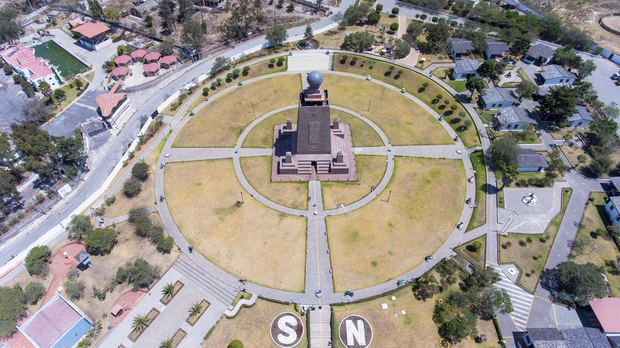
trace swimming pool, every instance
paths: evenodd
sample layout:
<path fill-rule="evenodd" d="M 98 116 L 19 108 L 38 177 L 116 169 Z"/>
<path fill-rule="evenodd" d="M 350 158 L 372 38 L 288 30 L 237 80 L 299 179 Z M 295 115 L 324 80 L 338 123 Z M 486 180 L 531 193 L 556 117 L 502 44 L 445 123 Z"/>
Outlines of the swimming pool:
<path fill-rule="evenodd" d="M 60 75 L 65 79 L 69 76 L 80 73 L 84 69 L 88 67 L 78 59 L 60 46 L 54 40 L 49 40 L 33 47 L 36 56 L 46 59 L 53 65 L 57 67 Z"/>

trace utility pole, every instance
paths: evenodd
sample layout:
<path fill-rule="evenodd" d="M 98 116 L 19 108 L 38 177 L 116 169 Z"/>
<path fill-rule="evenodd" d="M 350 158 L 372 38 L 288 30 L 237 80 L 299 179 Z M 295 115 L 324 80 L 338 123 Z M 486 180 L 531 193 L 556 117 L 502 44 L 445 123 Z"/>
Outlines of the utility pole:
<path fill-rule="evenodd" d="M 241 203 L 244 203 L 243 192 L 242 191 L 240 192 L 241 198 Z"/>
<path fill-rule="evenodd" d="M 369 98 L 368 103 L 368 107 L 367 112 L 371 111 L 370 110 L 370 107 L 371 101 Z"/>

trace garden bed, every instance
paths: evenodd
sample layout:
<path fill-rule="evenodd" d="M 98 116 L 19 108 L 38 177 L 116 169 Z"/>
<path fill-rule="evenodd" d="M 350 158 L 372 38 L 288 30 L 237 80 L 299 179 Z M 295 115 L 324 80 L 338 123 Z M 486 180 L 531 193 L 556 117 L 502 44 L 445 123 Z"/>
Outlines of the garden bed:
<path fill-rule="evenodd" d="M 174 284 L 174 288 L 172 292 L 173 293 L 163 295 L 161 299 L 160 298 L 160 302 L 166 305 L 168 304 L 181 289 L 184 285 L 182 282 L 177 280 Z"/>
<path fill-rule="evenodd" d="M 186 320 L 186 322 L 193 326 L 200 318 L 209 306 L 210 304 L 209 302 L 203 299 L 200 303 L 200 312 L 196 315 L 190 315 Z"/>
<path fill-rule="evenodd" d="M 154 320 L 159 314 L 160 313 L 157 309 L 153 308 L 152 308 L 146 316 L 147 320 L 147 328 Z M 146 331 L 146 327 L 144 330 L 135 330 L 135 329 L 130 333 L 128 337 L 134 342 L 138 339 L 143 332 Z"/>

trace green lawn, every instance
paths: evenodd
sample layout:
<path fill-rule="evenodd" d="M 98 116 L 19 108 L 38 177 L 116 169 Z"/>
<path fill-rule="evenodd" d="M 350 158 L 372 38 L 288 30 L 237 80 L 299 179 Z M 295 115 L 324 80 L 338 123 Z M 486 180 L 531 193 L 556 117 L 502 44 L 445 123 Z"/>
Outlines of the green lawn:
<path fill-rule="evenodd" d="M 455 248 L 455 251 L 465 257 L 468 261 L 477 266 L 484 269 L 486 257 L 486 234 L 480 237 L 465 244 L 459 246 Z M 475 242 L 479 242 L 482 246 L 476 250 L 473 246 Z"/>
<path fill-rule="evenodd" d="M 433 75 L 441 79 L 448 84 L 458 92 L 462 92 L 467 90 L 466 85 L 466 80 L 453 80 L 450 75 L 452 69 L 447 69 L 439 68 L 432 71 Z"/>
<path fill-rule="evenodd" d="M 498 112 L 498 110 L 487 110 L 477 109 L 478 114 L 484 123 L 489 124 L 492 122 L 493 118 Z"/>
<path fill-rule="evenodd" d="M 522 234 L 516 233 L 510 233 L 506 236 L 500 235 L 499 242 L 501 246 L 500 251 L 500 263 L 513 263 L 517 265 L 521 272 L 517 283 L 522 286 L 527 290 L 533 293 L 534 292 L 545 265 L 554 240 L 567 207 L 572 191 L 569 187 L 562 190 L 562 210 L 550 223 L 543 235 Z"/>
<path fill-rule="evenodd" d="M 534 83 L 536 86 L 536 83 L 532 82 L 528 76 L 527 76 L 523 70 L 524 69 L 520 69 L 522 68 L 518 69 L 518 73 L 519 75 L 522 79 L 522 81 L 528 81 Z"/>
<path fill-rule="evenodd" d="M 34 46 L 35 54 L 39 57 L 46 59 L 53 65 L 58 67 L 59 74 L 65 79 L 72 75 L 76 75 L 89 67 L 83 63 L 52 40 L 49 40 L 41 44 Z"/>
<path fill-rule="evenodd" d="M 538 136 L 534 131 L 530 132 L 526 131 L 515 132 L 507 131 L 496 131 L 494 141 L 504 136 L 512 136 L 518 144 L 539 144 L 542 142 Z"/>
<path fill-rule="evenodd" d="M 359 56 L 357 61 L 351 65 L 353 55 L 348 55 L 348 60 L 343 60 L 343 54 L 336 54 L 334 57 L 334 70 L 353 73 L 364 76 L 368 75 L 375 79 L 383 81 L 392 85 L 398 88 L 403 88 L 409 93 L 428 105 L 438 113 L 442 115 L 450 125 L 458 134 L 460 138 L 466 146 L 470 147 L 480 145 L 480 142 L 476 128 L 467 112 L 461 104 L 457 102 L 451 94 L 438 84 L 421 74 L 403 67 L 393 65 L 394 69 L 389 69 L 392 64 L 377 60 Z M 451 110 L 452 105 L 456 105 L 456 110 Z M 428 83 L 427 87 L 422 86 L 424 83 Z M 441 98 L 437 99 L 440 94 Z M 446 105 L 444 101 L 448 102 Z"/>
<path fill-rule="evenodd" d="M 475 178 L 477 187 L 474 201 L 479 203 L 473 210 L 473 214 L 469 224 L 467 230 L 473 229 L 486 223 L 486 196 L 487 176 L 483 151 L 476 151 L 470 154 L 470 159 L 473 165 L 475 172 Z"/>

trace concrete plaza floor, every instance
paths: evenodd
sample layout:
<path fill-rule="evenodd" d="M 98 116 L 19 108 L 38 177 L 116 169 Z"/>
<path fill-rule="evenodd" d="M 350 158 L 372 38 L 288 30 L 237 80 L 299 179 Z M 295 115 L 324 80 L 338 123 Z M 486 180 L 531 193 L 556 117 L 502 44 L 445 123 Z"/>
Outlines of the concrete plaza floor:
<path fill-rule="evenodd" d="M 288 57 L 288 71 L 295 71 L 304 72 L 316 70 L 319 71 L 325 71 L 330 70 L 331 56 L 320 52 L 296 52 L 292 55 Z"/>

